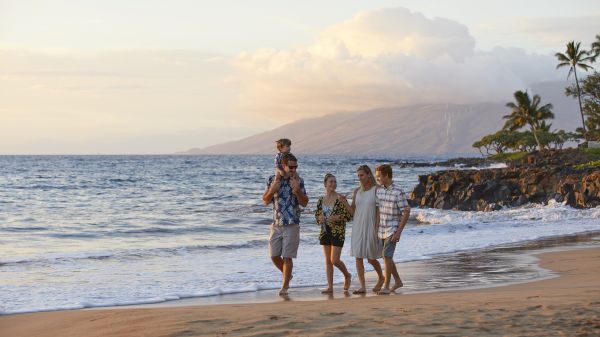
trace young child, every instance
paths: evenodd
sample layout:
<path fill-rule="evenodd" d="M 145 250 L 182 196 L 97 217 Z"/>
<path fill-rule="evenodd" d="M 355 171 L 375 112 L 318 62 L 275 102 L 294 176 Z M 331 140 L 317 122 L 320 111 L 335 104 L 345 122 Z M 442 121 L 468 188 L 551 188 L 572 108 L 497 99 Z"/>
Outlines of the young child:
<path fill-rule="evenodd" d="M 283 169 L 282 160 L 283 155 L 290 152 L 291 148 L 291 139 L 283 138 L 276 141 L 276 146 L 278 153 L 276 154 L 274 162 L 276 179 L 279 179 L 285 176 L 285 173 Z"/>

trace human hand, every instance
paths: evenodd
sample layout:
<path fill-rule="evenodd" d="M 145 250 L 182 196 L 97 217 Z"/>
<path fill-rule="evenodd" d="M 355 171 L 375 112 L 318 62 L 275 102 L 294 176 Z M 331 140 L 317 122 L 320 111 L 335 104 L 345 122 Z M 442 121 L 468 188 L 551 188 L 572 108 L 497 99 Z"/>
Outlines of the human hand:
<path fill-rule="evenodd" d="M 277 193 L 280 188 L 281 182 L 281 180 L 276 177 L 272 182 L 270 188 L 271 192 L 275 193 L 276 191 Z"/>
<path fill-rule="evenodd" d="M 340 221 L 341 219 L 342 218 L 338 215 L 332 215 L 327 219 L 332 222 Z"/>
<path fill-rule="evenodd" d="M 290 177 L 290 181 L 289 182 L 292 189 L 294 193 L 298 193 L 300 189 L 300 182 L 296 175 Z"/>
<path fill-rule="evenodd" d="M 399 242 L 401 233 L 397 231 L 397 233 L 396 231 L 392 237 L 392 241 L 395 242 Z"/>

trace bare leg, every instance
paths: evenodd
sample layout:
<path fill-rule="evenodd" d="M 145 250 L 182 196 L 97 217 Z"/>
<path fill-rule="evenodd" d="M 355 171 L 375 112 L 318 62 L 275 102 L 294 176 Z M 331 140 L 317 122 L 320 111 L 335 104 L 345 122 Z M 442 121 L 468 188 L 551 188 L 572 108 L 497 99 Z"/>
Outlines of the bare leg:
<path fill-rule="evenodd" d="M 327 294 L 328 293 L 333 293 L 333 265 L 331 259 L 331 246 L 329 245 L 323 245 L 323 251 L 325 260 L 326 274 L 328 286 L 327 288 L 321 290 L 321 293 Z"/>
<path fill-rule="evenodd" d="M 390 289 L 390 291 L 394 291 L 399 288 L 403 286 L 402 280 L 401 279 L 398 273 L 396 265 L 393 262 L 392 276 L 394 277 L 395 283 Z"/>
<path fill-rule="evenodd" d="M 372 265 L 378 276 L 378 281 L 375 286 L 372 290 L 376 293 L 380 290 L 384 283 L 384 277 L 381 266 L 378 260 L 376 259 L 368 259 L 368 262 Z"/>
<path fill-rule="evenodd" d="M 288 294 L 289 283 L 291 278 L 293 266 L 293 259 L 291 258 L 283 258 L 283 282 L 282 287 L 279 293 L 279 295 L 283 296 Z"/>
<path fill-rule="evenodd" d="M 364 266 L 363 259 L 357 257 L 356 260 L 356 267 L 357 273 L 361 287 L 360 288 L 353 291 L 354 294 L 361 294 L 366 293 L 366 288 L 364 270 Z"/>
<path fill-rule="evenodd" d="M 342 247 L 332 246 L 331 247 L 331 260 L 332 264 L 336 266 L 343 274 L 345 278 L 344 287 L 345 292 L 349 289 L 351 282 L 351 275 L 348 271 L 343 261 L 340 260 L 341 250 L 342 252 Z"/>
<path fill-rule="evenodd" d="M 383 287 L 379 292 L 379 294 L 389 294 L 390 292 L 389 286 L 391 277 L 392 277 L 392 272 L 394 265 L 394 263 L 393 258 L 389 257 L 384 257 L 385 273 L 385 279 Z"/>
<path fill-rule="evenodd" d="M 279 270 L 279 271 L 283 273 L 283 260 L 282 258 L 278 256 L 273 256 L 275 257 L 271 257 L 273 263 Z"/>

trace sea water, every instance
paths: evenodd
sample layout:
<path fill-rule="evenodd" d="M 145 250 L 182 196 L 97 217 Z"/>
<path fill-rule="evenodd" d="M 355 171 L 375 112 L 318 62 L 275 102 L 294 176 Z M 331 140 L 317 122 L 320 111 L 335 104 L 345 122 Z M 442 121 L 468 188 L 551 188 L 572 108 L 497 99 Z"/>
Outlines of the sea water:
<path fill-rule="evenodd" d="M 269 259 L 267 247 L 272 208 L 261 203 L 267 177 L 273 173 L 272 156 L 0 156 L 0 314 L 161 302 L 169 300 L 280 288 L 281 276 Z M 395 261 L 417 261 L 448 253 L 472 250 L 548 237 L 600 230 L 600 209 L 577 210 L 556 202 L 545 205 L 531 205 L 492 212 L 465 212 L 430 209 L 414 209 L 395 254 Z M 358 183 L 354 169 L 366 163 L 373 168 L 377 164 L 402 160 L 430 161 L 443 158 L 381 158 L 299 155 L 299 170 L 310 200 L 301 217 L 301 242 L 294 268 L 293 287 L 320 287 L 325 283 L 322 250 L 318 243 L 319 229 L 313 215 L 317 198 L 324 193 L 322 178 L 329 171 L 337 176 L 339 192 L 351 196 Z M 402 168 L 394 165 L 394 181 L 408 192 L 417 184 L 418 176 L 446 168 L 438 167 Z M 349 254 L 352 223 L 349 224 L 342 256 L 351 272 L 355 273 L 353 259 Z M 336 273 L 336 282 L 342 281 L 342 276 Z"/>

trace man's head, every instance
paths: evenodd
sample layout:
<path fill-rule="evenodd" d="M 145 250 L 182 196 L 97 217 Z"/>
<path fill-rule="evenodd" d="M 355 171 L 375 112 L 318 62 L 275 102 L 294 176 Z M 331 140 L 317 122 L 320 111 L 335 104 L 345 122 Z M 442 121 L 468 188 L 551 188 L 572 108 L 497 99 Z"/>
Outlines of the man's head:
<path fill-rule="evenodd" d="M 278 151 L 284 153 L 288 153 L 290 152 L 291 144 L 291 140 L 286 138 L 283 138 L 276 141 L 276 146 Z"/>
<path fill-rule="evenodd" d="M 289 176 L 296 173 L 296 170 L 298 166 L 298 162 L 296 157 L 291 153 L 285 153 L 282 158 L 282 162 L 283 168 L 287 176 Z"/>
<path fill-rule="evenodd" d="M 391 165 L 387 164 L 385 164 L 377 166 L 375 175 L 378 182 L 378 183 L 387 187 L 388 186 L 392 183 L 392 175 L 393 177 L 392 169 Z"/>

